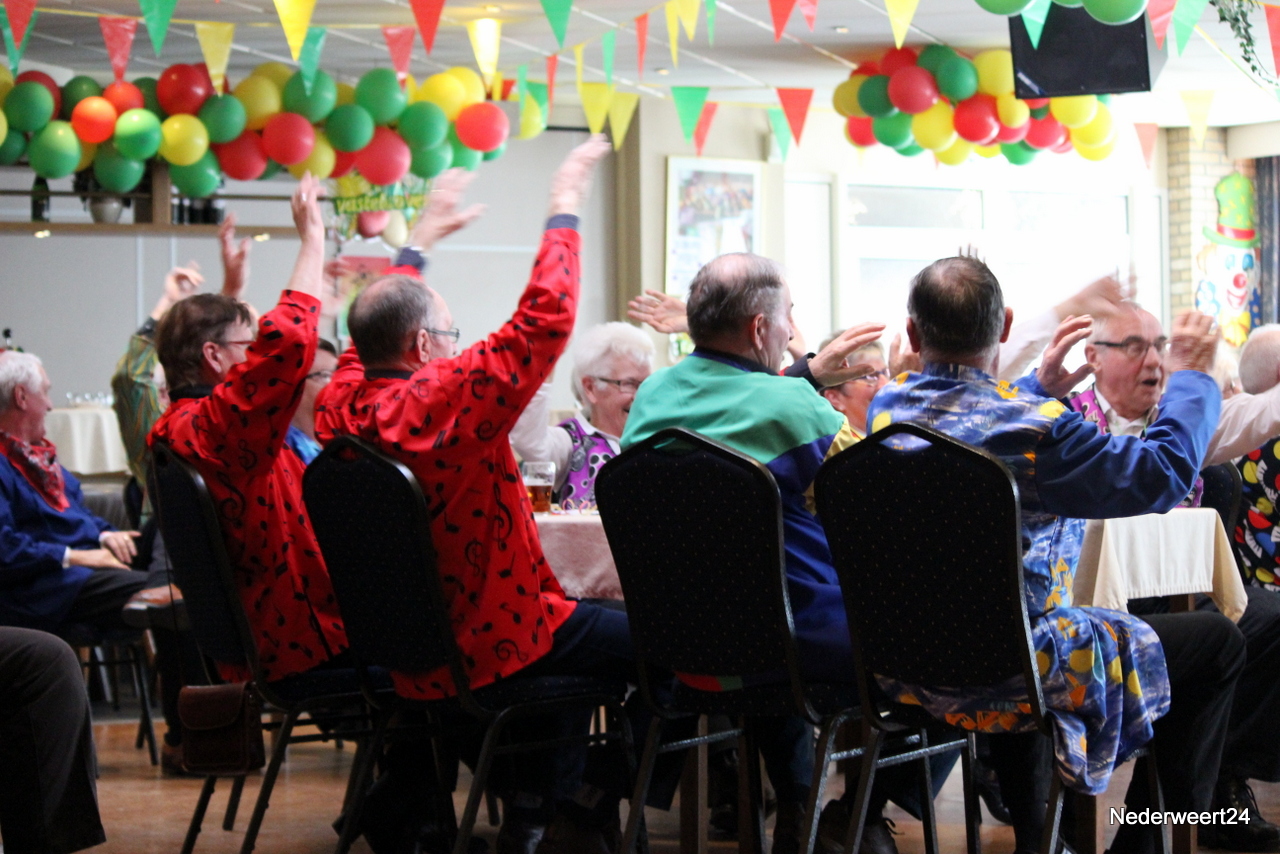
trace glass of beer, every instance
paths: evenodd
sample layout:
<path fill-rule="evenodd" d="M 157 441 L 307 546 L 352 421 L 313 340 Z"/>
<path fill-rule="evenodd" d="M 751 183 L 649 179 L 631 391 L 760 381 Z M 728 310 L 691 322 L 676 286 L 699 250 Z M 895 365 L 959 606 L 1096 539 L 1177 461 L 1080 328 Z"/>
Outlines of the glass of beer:
<path fill-rule="evenodd" d="M 526 461 L 521 466 L 522 474 L 534 512 L 549 512 L 551 508 L 552 492 L 554 484 L 556 469 L 555 463 L 547 461 Z"/>

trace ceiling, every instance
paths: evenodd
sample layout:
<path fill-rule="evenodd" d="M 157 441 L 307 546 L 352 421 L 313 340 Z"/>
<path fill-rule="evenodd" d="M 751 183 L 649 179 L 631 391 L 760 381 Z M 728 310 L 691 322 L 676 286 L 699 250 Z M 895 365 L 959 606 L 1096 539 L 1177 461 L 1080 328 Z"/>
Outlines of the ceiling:
<path fill-rule="evenodd" d="M 585 42 L 584 80 L 603 80 L 599 35 L 617 26 L 615 80 L 622 88 L 664 98 L 667 85 L 711 86 L 712 101 L 776 104 L 773 87 L 816 88 L 814 105 L 826 106 L 831 89 L 846 77 L 856 59 L 874 57 L 892 45 L 892 34 L 882 0 L 820 0 L 814 32 L 810 32 L 797 7 L 781 42 L 774 42 L 767 0 L 718 0 L 714 44 L 708 46 L 705 13 L 701 13 L 693 43 L 680 34 L 679 66 L 673 67 L 662 9 L 650 0 L 577 0 L 570 18 L 557 81 L 557 95 L 573 98 L 573 45 Z M 1280 120 L 1280 99 L 1245 73 L 1234 37 L 1209 5 L 1183 57 L 1170 57 L 1152 93 L 1120 96 L 1112 109 L 1127 119 L 1177 127 L 1189 125 L 1181 90 L 1214 90 L 1208 124 L 1225 126 Z M 268 59 L 290 63 L 289 51 L 271 0 L 179 0 L 161 59 L 156 59 L 144 26 L 138 28 L 129 75 L 155 74 L 169 64 L 201 60 L 192 20 L 237 23 L 229 74 L 234 81 Z M 537 0 L 471 0 L 446 7 L 430 57 L 416 40 L 411 71 L 419 78 L 455 65 L 474 65 L 464 22 L 479 17 L 495 17 L 503 22 L 500 70 L 513 77 L 517 66 L 528 63 L 530 80 L 544 80 L 544 58 L 558 46 Z M 42 0 L 23 66 L 43 67 L 65 77 L 78 72 L 109 80 L 110 68 L 96 18 L 82 13 L 137 16 L 137 0 Z M 414 23 L 407 0 L 318 0 L 312 23 L 329 27 L 320 68 L 351 82 L 369 68 L 391 65 L 380 26 Z M 1008 46 L 1007 19 L 982 11 L 973 0 L 920 0 L 907 44 L 944 43 L 966 51 Z M 634 17 L 652 10 L 644 75 L 637 73 Z M 1260 10 L 1254 29 L 1264 63 L 1270 63 L 1267 29 Z"/>

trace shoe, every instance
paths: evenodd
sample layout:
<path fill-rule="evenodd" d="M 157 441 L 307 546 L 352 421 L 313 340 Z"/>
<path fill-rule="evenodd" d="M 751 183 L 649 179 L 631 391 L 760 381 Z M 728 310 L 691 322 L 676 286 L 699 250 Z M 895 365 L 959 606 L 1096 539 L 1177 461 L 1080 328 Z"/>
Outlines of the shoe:
<path fill-rule="evenodd" d="M 182 745 L 172 745 L 167 742 L 162 742 L 160 752 L 160 764 L 163 776 L 180 777 L 199 777 L 203 775 L 192 773 L 186 770 L 183 763 Z"/>
<path fill-rule="evenodd" d="M 976 783 L 977 793 L 993 818 L 997 821 L 1007 825 L 1012 825 L 1012 817 L 1003 801 L 998 778 L 993 769 L 975 760 L 973 767 Z"/>
<path fill-rule="evenodd" d="M 588 828 L 573 821 L 562 814 L 558 814 L 547 828 L 536 848 L 535 854 L 614 854 L 608 842 L 605 830 L 600 828 Z"/>
<path fill-rule="evenodd" d="M 132 596 L 123 607 L 121 612 L 122 620 L 132 628 L 146 629 L 154 627 L 170 627 L 180 625 L 178 617 L 178 609 L 182 606 L 183 598 L 177 587 L 170 585 L 148 588 L 139 591 Z"/>
<path fill-rule="evenodd" d="M 801 850 L 801 839 L 805 805 L 798 803 L 783 803 L 778 806 L 777 817 L 773 833 L 771 854 L 798 854 Z"/>
<path fill-rule="evenodd" d="M 814 854 L 843 854 L 845 840 L 852 816 L 850 806 L 842 800 L 833 800 L 824 807 L 819 818 Z M 866 817 L 860 846 L 857 850 L 858 854 L 898 854 L 896 844 L 892 838 L 896 827 L 892 821 L 879 814 Z"/>
<path fill-rule="evenodd" d="M 503 821 L 497 837 L 495 854 L 534 854 L 538 849 L 541 841 L 547 829 L 546 825 L 530 823 L 516 818 L 509 818 Z"/>
<path fill-rule="evenodd" d="M 1220 776 L 1215 787 L 1212 811 L 1226 811 L 1226 820 L 1235 819 L 1234 823 L 1221 822 L 1199 825 L 1199 841 L 1203 847 L 1240 852 L 1280 852 L 1280 828 L 1269 822 L 1262 816 L 1251 788 L 1245 779 Z"/>

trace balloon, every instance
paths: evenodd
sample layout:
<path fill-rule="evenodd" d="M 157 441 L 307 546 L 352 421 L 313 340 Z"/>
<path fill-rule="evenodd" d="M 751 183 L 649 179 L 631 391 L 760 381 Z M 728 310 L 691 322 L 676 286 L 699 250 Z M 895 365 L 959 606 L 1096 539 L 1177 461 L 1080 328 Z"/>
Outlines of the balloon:
<path fill-rule="evenodd" d="M 337 178 L 345 176 L 354 168 L 356 159 L 356 154 L 352 152 L 344 152 L 335 150 L 335 161 L 334 166 L 329 176 L 331 178 Z"/>
<path fill-rule="evenodd" d="M 996 102 L 998 116 L 1002 125 L 1012 128 L 1020 126 L 1026 123 L 1030 117 L 1030 110 L 1026 103 L 1018 99 L 1010 92 L 997 97 Z"/>
<path fill-rule="evenodd" d="M 1059 5 L 1070 8 L 1080 8 L 1083 4 L 1083 0 L 1054 0 Z"/>
<path fill-rule="evenodd" d="M 160 104 L 157 97 L 157 82 L 155 78 L 147 77 L 140 77 L 133 80 L 133 85 L 142 93 L 144 100 L 143 108 L 149 110 L 162 119 L 167 115 Z"/>
<path fill-rule="evenodd" d="M 961 138 L 979 144 L 989 144 L 995 140 L 1000 128 L 1000 123 L 997 115 L 995 99 L 988 95 L 976 95 L 956 105 L 954 120 L 955 129 Z"/>
<path fill-rule="evenodd" d="M 234 89 L 234 96 L 240 100 L 246 111 L 246 128 L 253 130 L 261 130 L 270 118 L 282 110 L 282 99 L 280 90 L 270 78 L 255 75 L 243 79 Z"/>
<path fill-rule="evenodd" d="M 279 164 L 273 161 L 268 159 L 264 170 L 257 180 L 267 180 L 273 177 L 281 171 L 283 167 Z"/>
<path fill-rule="evenodd" d="M 386 227 L 390 218 L 390 211 L 380 210 L 378 211 L 364 211 L 359 213 L 357 217 L 357 231 L 362 237 L 371 238 L 378 236 Z"/>
<path fill-rule="evenodd" d="M 283 90 L 283 108 L 287 111 L 303 115 L 312 123 L 322 122 L 332 111 L 337 104 L 337 87 L 332 77 L 323 71 L 317 71 L 309 94 L 301 72 L 296 73 L 290 77 Z"/>
<path fill-rule="evenodd" d="M 393 248 L 399 248 L 407 242 L 409 236 L 407 223 L 402 212 L 398 211 L 390 211 L 387 224 L 380 234 L 381 239 Z"/>
<path fill-rule="evenodd" d="M 231 91 L 230 80 L 224 77 L 223 88 L 223 92 L 220 93 L 214 85 L 206 63 L 200 62 L 191 66 L 199 75 L 211 94 L 220 94 Z"/>
<path fill-rule="evenodd" d="M 429 77 L 418 86 L 417 96 L 418 100 L 431 102 L 442 109 L 449 120 L 454 120 L 463 107 L 468 105 L 466 88 L 458 78 L 452 75 L 441 73 Z"/>
<path fill-rule="evenodd" d="M 1040 107 L 1032 107 L 1030 111 L 1031 118 L 1036 119 L 1044 118 L 1050 114 L 1050 108 L 1048 104 L 1048 99 L 1041 99 L 1046 102 L 1045 105 Z"/>
<path fill-rule="evenodd" d="M 25 135 L 21 132 L 11 128 L 0 143 L 0 165 L 11 165 L 17 162 L 25 152 L 27 147 L 27 141 Z"/>
<path fill-rule="evenodd" d="M 957 137 L 954 125 L 954 111 L 946 101 L 940 100 L 924 112 L 914 116 L 912 120 L 912 133 L 916 143 L 927 149 L 940 151 L 952 145 Z"/>
<path fill-rule="evenodd" d="M 900 48 L 891 48 L 885 52 L 879 63 L 879 73 L 890 77 L 903 68 L 917 65 L 918 53 L 913 49 L 905 46 Z"/>
<path fill-rule="evenodd" d="M 374 122 L 367 110 L 356 104 L 349 104 L 336 107 L 325 122 L 325 130 L 332 145 L 337 151 L 356 152 L 368 145 L 374 134 Z"/>
<path fill-rule="evenodd" d="M 925 69 L 912 65 L 903 67 L 891 75 L 887 89 L 889 100 L 900 111 L 914 115 L 924 112 L 937 102 L 939 95 L 933 75 Z"/>
<path fill-rule="evenodd" d="M 1111 140 L 1099 146 L 1076 146 L 1076 150 L 1083 158 L 1093 161 L 1100 161 L 1108 157 L 1114 149 L 1115 141 L 1114 136 Z"/>
<path fill-rule="evenodd" d="M 453 158 L 452 167 L 465 169 L 469 171 L 475 171 L 482 159 L 481 153 L 469 148 L 458 139 L 455 129 L 451 128 L 448 139 L 453 149 Z"/>
<path fill-rule="evenodd" d="M 323 131 L 316 131 L 314 135 L 314 144 L 309 154 L 304 160 L 288 167 L 290 174 L 297 178 L 301 178 L 308 171 L 318 179 L 324 179 L 330 177 L 336 164 L 336 153 Z"/>
<path fill-rule="evenodd" d="M 482 159 L 486 162 L 498 159 L 501 155 L 505 153 L 507 146 L 505 142 L 494 150 L 484 153 Z"/>
<path fill-rule="evenodd" d="M 1071 139 L 1069 130 L 1067 137 L 1063 139 L 1063 141 L 1049 150 L 1055 153 L 1064 154 L 1069 153 L 1075 150 L 1075 147 Z"/>
<path fill-rule="evenodd" d="M 974 147 L 974 152 L 983 157 L 989 159 L 998 156 L 1002 153 L 1001 148 L 999 144 L 993 144 L 991 145 Z"/>
<path fill-rule="evenodd" d="M 432 102 L 420 101 L 408 106 L 402 114 L 397 126 L 398 132 L 413 151 L 437 146 L 444 141 L 448 133 L 449 121 L 442 110 Z"/>
<path fill-rule="evenodd" d="M 932 44 L 927 46 L 921 51 L 916 64 L 920 67 L 925 69 L 936 76 L 941 66 L 948 60 L 957 55 L 953 49 L 941 44 Z"/>
<path fill-rule="evenodd" d="M 520 129 L 519 138 L 523 140 L 529 139 L 539 136 L 545 129 L 546 125 L 541 106 L 531 94 L 526 93 L 522 106 L 520 118 Z"/>
<path fill-rule="evenodd" d="M 88 143 L 81 141 L 81 152 L 80 157 L 73 171 L 77 173 L 90 167 L 93 162 L 98 146 L 96 143 Z"/>
<path fill-rule="evenodd" d="M 958 137 L 951 146 L 941 151 L 935 152 L 938 161 L 947 165 L 958 165 L 966 161 L 974 149 L 974 143 Z"/>
<path fill-rule="evenodd" d="M 178 114 L 165 119 L 161 126 L 161 141 L 159 149 L 160 156 L 175 166 L 190 166 L 200 160 L 208 150 L 209 140 L 207 130 L 197 117 L 185 114 Z"/>
<path fill-rule="evenodd" d="M 937 84 L 941 93 L 956 103 L 973 96 L 978 90 L 978 73 L 973 63 L 967 59 L 958 55 L 945 60 L 937 70 Z"/>
<path fill-rule="evenodd" d="M 50 75 L 41 71 L 29 70 L 17 75 L 15 79 L 16 85 L 25 82 L 36 82 L 43 86 L 51 95 L 54 101 L 54 108 L 51 118 L 57 116 L 61 113 L 62 97 L 61 89 Z"/>
<path fill-rule="evenodd" d="M 469 148 L 485 153 L 494 150 L 505 142 L 509 133 L 509 122 L 503 110 L 492 102 L 481 102 L 466 107 L 459 114 L 454 126 L 454 131 L 461 142 Z"/>
<path fill-rule="evenodd" d="M 866 76 L 874 76 L 882 73 L 877 62 L 873 61 L 865 61 L 857 64 L 853 73 L 862 74 Z"/>
<path fill-rule="evenodd" d="M 166 69 L 157 80 L 156 95 L 162 109 L 171 116 L 181 114 L 196 115 L 206 100 L 214 93 L 206 74 L 192 65 L 182 64 L 175 64 Z"/>
<path fill-rule="evenodd" d="M 311 154 L 315 141 L 314 129 L 306 118 L 295 113 L 283 112 L 272 117 L 264 127 L 262 136 L 266 153 L 272 159 L 284 166 L 289 166 L 302 162 Z"/>
<path fill-rule="evenodd" d="M 140 109 L 145 107 L 145 101 L 142 91 L 132 84 L 122 81 L 117 81 L 107 86 L 102 94 L 116 109 L 118 114 L 122 114 L 130 109 Z"/>
<path fill-rule="evenodd" d="M 833 93 L 832 104 L 838 114 L 846 118 L 852 116 L 867 117 L 858 102 L 858 91 L 868 76 L 855 73 L 836 87 Z"/>
<path fill-rule="evenodd" d="M 874 75 L 864 81 L 858 92 L 858 102 L 864 112 L 871 117 L 885 117 L 897 112 L 888 95 L 888 89 L 889 77 L 884 75 Z"/>
<path fill-rule="evenodd" d="M 98 146 L 94 159 L 93 168 L 94 175 L 99 184 L 108 191 L 119 193 L 131 192 L 140 182 L 146 170 L 146 164 L 142 161 L 123 157 L 112 143 L 107 142 Z"/>
<path fill-rule="evenodd" d="M 1029 119 L 1017 127 L 1009 127 L 1002 124 L 996 138 L 996 142 L 1001 143 L 1012 143 L 1019 142 L 1026 138 L 1031 126 L 1031 120 Z"/>
<path fill-rule="evenodd" d="M 93 96 L 101 96 L 103 92 L 102 87 L 94 80 L 88 76 L 80 75 L 72 78 L 62 89 L 62 101 L 60 115 L 66 119 L 70 118 L 76 105 L 85 98 Z"/>
<path fill-rule="evenodd" d="M 1050 99 L 1050 110 L 1054 118 L 1063 125 L 1067 127 L 1080 127 L 1089 123 L 1094 117 L 1097 111 L 1098 103 L 1096 96 L 1092 95 L 1082 95 L 1078 96 L 1057 97 Z"/>
<path fill-rule="evenodd" d="M 189 164 L 171 167 L 170 176 L 173 184 L 182 194 L 192 198 L 200 198 L 208 196 L 218 189 L 222 178 L 217 159 L 212 152 L 206 150 L 201 157 Z"/>
<path fill-rule="evenodd" d="M 1084 0 L 1083 4 L 1086 11 L 1095 19 L 1105 24 L 1118 25 L 1130 23 L 1140 17 L 1146 9 L 1147 0 Z M 1105 155 L 1093 159 L 1103 159 Z"/>
<path fill-rule="evenodd" d="M 1071 129 L 1070 136 L 1075 147 L 1098 147 L 1103 145 L 1114 136 L 1113 120 L 1109 109 L 1105 104 L 1098 103 L 1095 115 L 1087 124 Z"/>
<path fill-rule="evenodd" d="M 356 103 L 366 109 L 377 125 L 388 125 L 395 121 L 403 111 L 407 103 L 405 95 L 393 70 L 385 68 L 376 68 L 365 73 L 360 79 L 356 87 Z"/>
<path fill-rule="evenodd" d="M 1060 144 L 1067 134 L 1065 127 L 1052 117 L 1046 117 L 1042 119 L 1031 119 L 1029 128 L 1025 140 L 1025 144 L 1035 149 L 1047 149 L 1052 148 Z"/>
<path fill-rule="evenodd" d="M 464 107 L 486 100 L 486 92 L 484 82 L 480 75 L 470 68 L 462 66 L 458 66 L 448 69 L 445 73 L 455 78 L 463 85 L 465 93 Z"/>
<path fill-rule="evenodd" d="M 2 143 L 7 137 L 9 130 L 8 121 L 1 109 L 0 112 L 0 143 Z"/>
<path fill-rule="evenodd" d="M 208 131 L 210 142 L 218 144 L 230 142 L 238 137 L 246 129 L 247 115 L 241 102 L 235 97 L 229 94 L 211 96 L 200 109 L 199 118 Z"/>
<path fill-rule="evenodd" d="M 121 155 L 127 158 L 138 160 L 146 160 L 154 156 L 159 149 L 162 137 L 160 121 L 154 113 L 145 109 L 132 109 L 127 111 L 117 119 L 114 137 L 115 144 Z"/>
<path fill-rule="evenodd" d="M 848 141 L 854 145 L 864 147 L 875 145 L 877 141 L 874 132 L 874 120 L 870 117 L 858 117 L 850 116 L 846 122 L 845 134 Z"/>
<path fill-rule="evenodd" d="M 1010 16 L 1019 15 L 1023 13 L 1033 0 L 976 0 L 979 6 L 988 12 L 999 15 Z"/>
<path fill-rule="evenodd" d="M 900 156 L 912 157 L 921 154 L 925 149 L 918 145 L 914 144 L 909 144 L 895 150 Z"/>
<path fill-rule="evenodd" d="M 357 169 L 371 184 L 386 185 L 400 180 L 408 169 L 411 161 L 411 154 L 408 145 L 392 129 L 385 127 L 377 127 L 369 143 L 358 152 L 356 163 Z"/>
<path fill-rule="evenodd" d="M 336 106 L 338 106 L 355 103 L 355 87 L 347 83 L 339 82 L 336 85 Z"/>
<path fill-rule="evenodd" d="M 234 141 L 213 146 L 216 155 L 222 170 L 231 178 L 244 181 L 254 180 L 262 176 L 268 161 L 261 137 L 253 131 L 245 130 Z"/>
<path fill-rule="evenodd" d="M 1033 99 L 1026 99 L 1025 102 L 1030 109 L 1033 110 L 1049 106 L 1050 102 L 1050 98 L 1037 98 Z"/>
<path fill-rule="evenodd" d="M 1028 146 L 1025 142 L 1001 144 L 1001 151 L 1010 163 L 1016 165 L 1024 165 L 1028 164 L 1034 160 L 1037 153 L 1037 150 Z"/>
<path fill-rule="evenodd" d="M 5 66 L 0 66 L 0 104 L 3 104 L 4 99 L 15 84 L 12 72 Z"/>
<path fill-rule="evenodd" d="M 27 152 L 28 160 L 32 169 L 38 176 L 48 179 L 65 177 L 73 172 L 81 159 L 81 146 L 73 128 L 68 122 L 57 120 L 49 122 L 31 138 Z"/>
<path fill-rule="evenodd" d="M 433 178 L 450 167 L 453 162 L 453 147 L 447 140 L 433 147 L 416 149 L 412 151 L 410 170 L 413 174 L 421 178 L 428 179 Z"/>
<path fill-rule="evenodd" d="M 28 80 L 16 84 L 5 99 L 3 109 L 10 127 L 19 131 L 34 132 L 45 126 L 55 115 L 55 103 L 47 88 L 39 82 Z"/>
<path fill-rule="evenodd" d="M 891 148 L 898 148 L 910 144 L 914 141 L 912 137 L 911 130 L 913 117 L 905 113 L 896 113 L 889 116 L 873 119 L 873 132 L 877 141 Z"/>
<path fill-rule="evenodd" d="M 977 55 L 973 62 L 978 74 L 979 91 L 988 95 L 996 96 L 1014 92 L 1014 76 L 1012 54 L 1007 50 L 999 49 L 985 51 Z"/>
<path fill-rule="evenodd" d="M 294 70 L 284 63 L 274 61 L 261 64 L 253 70 L 252 76 L 264 77 L 274 83 L 278 90 L 282 90 L 287 83 L 290 77 L 294 74 Z"/>
<path fill-rule="evenodd" d="M 80 100 L 72 112 L 71 125 L 81 141 L 94 144 L 104 142 L 113 136 L 118 115 L 114 106 L 106 99 L 100 96 L 89 96 Z"/>

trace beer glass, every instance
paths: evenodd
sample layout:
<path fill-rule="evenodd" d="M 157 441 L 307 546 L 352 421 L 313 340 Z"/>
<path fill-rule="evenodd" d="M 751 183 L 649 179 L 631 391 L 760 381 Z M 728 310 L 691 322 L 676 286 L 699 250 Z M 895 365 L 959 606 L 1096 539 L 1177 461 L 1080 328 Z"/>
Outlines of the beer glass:
<path fill-rule="evenodd" d="M 534 512 L 549 512 L 551 508 L 551 502 L 556 470 L 555 462 L 544 461 L 527 461 L 522 464 L 521 468 L 523 478 L 527 488 Z"/>

